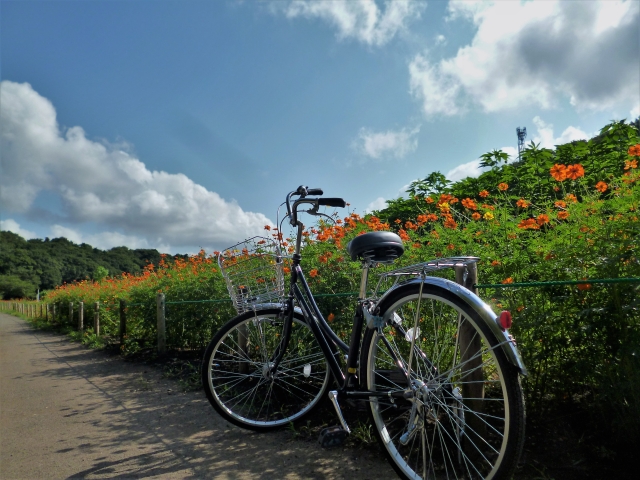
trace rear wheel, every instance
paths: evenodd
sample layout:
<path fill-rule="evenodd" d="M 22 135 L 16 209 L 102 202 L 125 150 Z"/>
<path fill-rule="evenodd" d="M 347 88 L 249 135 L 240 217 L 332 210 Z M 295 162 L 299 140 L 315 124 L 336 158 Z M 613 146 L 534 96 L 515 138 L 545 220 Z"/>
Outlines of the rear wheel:
<path fill-rule="evenodd" d="M 281 341 L 284 321 L 279 315 L 280 309 L 269 309 L 253 312 L 246 312 L 232 319 L 219 330 L 206 349 L 202 367 L 202 380 L 207 397 L 214 408 L 227 420 L 239 426 L 255 430 L 266 430 L 279 427 L 300 418 L 309 413 L 327 391 L 330 379 L 330 374 L 325 358 L 312 333 L 302 316 L 294 314 L 290 340 L 283 357 L 275 372 L 270 372 L 273 365 L 273 355 Z"/>
<path fill-rule="evenodd" d="M 370 411 L 375 431 L 395 469 L 402 478 L 412 479 L 443 478 L 509 478 L 515 470 L 524 441 L 524 402 L 517 371 L 507 360 L 496 338 L 474 310 L 448 291 L 431 285 L 424 285 L 420 299 L 419 285 L 413 284 L 399 289 L 380 305 L 381 313 L 392 320 L 380 330 L 367 330 L 363 342 L 360 365 L 367 369 L 361 374 L 369 390 L 397 393 L 404 392 L 404 398 L 371 398 Z M 416 314 L 418 322 L 409 380 L 407 374 Z"/>

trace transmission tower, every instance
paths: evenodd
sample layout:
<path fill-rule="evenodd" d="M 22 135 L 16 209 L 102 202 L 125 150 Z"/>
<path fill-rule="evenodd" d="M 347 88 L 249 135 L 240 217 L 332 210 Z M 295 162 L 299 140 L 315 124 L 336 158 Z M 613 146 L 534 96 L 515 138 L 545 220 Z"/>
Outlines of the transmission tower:
<path fill-rule="evenodd" d="M 517 127 L 516 132 L 517 132 L 518 142 L 518 151 L 519 161 L 521 161 L 521 153 L 524 148 L 524 142 L 527 135 L 526 128 L 527 127 Z"/>

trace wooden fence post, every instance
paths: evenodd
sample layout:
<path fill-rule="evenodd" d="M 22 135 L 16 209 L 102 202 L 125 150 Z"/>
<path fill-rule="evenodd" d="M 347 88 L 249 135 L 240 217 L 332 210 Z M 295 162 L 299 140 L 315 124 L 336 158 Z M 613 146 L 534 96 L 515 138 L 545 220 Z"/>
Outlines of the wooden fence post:
<path fill-rule="evenodd" d="M 120 343 L 122 347 L 124 344 L 126 333 L 126 301 L 121 299 L 120 299 L 119 303 L 120 325 Z"/>
<path fill-rule="evenodd" d="M 468 322 L 464 322 L 460 327 L 459 336 L 461 357 L 459 361 L 466 367 L 461 371 L 462 389 L 462 394 L 465 404 L 469 410 L 464 421 L 470 426 L 467 440 L 472 444 L 482 442 L 487 438 L 486 423 L 481 417 L 483 413 L 484 385 L 485 380 L 482 367 L 481 340 L 474 327 Z M 477 290 L 474 286 L 478 283 L 477 268 L 476 262 L 465 266 L 461 265 L 454 267 L 456 282 L 470 290 L 477 295 Z M 467 444 L 464 448 L 472 454 L 473 448 Z"/>
<path fill-rule="evenodd" d="M 48 324 L 49 321 L 49 303 L 45 304 L 45 319 Z"/>
<path fill-rule="evenodd" d="M 156 298 L 157 308 L 157 343 L 158 353 L 163 355 L 166 351 L 166 342 L 165 319 L 165 293 L 158 293 Z"/>
<path fill-rule="evenodd" d="M 52 308 L 52 323 L 55 323 L 56 321 L 56 305 L 57 304 L 53 303 Z"/>
<path fill-rule="evenodd" d="M 83 313 L 84 302 L 80 300 L 78 307 L 78 332 L 82 332 L 84 328 L 83 321 Z"/>
<path fill-rule="evenodd" d="M 72 325 L 73 323 L 73 302 L 69 302 L 69 324 Z"/>
<path fill-rule="evenodd" d="M 99 311 L 99 302 L 95 302 L 94 305 L 94 332 L 96 336 L 100 336 L 100 332 Z"/>

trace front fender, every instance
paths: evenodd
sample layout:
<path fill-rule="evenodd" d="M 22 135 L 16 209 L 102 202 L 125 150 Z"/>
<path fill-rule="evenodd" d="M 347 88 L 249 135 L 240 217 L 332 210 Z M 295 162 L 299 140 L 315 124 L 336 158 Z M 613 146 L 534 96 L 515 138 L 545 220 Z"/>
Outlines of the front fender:
<path fill-rule="evenodd" d="M 422 282 L 447 290 L 476 311 L 481 319 L 498 340 L 507 358 L 519 371 L 523 375 L 527 375 L 527 371 L 513 338 L 507 330 L 502 330 L 498 322 L 498 317 L 489 306 L 470 290 L 456 283 L 446 279 L 437 277 L 425 277 L 424 280 L 417 278 L 396 285 L 383 294 L 383 296 L 378 300 L 378 304 L 382 304 L 386 298 L 400 288 L 405 288 L 409 285 L 418 285 Z M 386 313 L 382 320 L 387 321 L 389 313 Z"/>

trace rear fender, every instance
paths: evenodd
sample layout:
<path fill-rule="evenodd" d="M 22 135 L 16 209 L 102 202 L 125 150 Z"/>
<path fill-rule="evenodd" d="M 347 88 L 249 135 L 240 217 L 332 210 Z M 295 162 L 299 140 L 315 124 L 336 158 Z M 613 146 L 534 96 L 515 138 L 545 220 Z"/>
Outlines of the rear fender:
<path fill-rule="evenodd" d="M 498 317 L 489 306 L 470 290 L 456 283 L 449 280 L 437 277 L 425 277 L 424 284 L 431 285 L 446 290 L 457 297 L 464 303 L 473 308 L 478 314 L 480 318 L 494 335 L 501 345 L 501 347 L 510 363 L 516 367 L 522 375 L 527 375 L 527 371 L 516 345 L 515 341 L 507 330 L 503 330 L 499 324 Z M 398 290 L 420 284 L 424 280 L 417 278 L 412 280 L 396 285 L 383 294 L 377 303 L 380 305 L 392 294 Z M 382 318 L 386 323 L 389 319 L 390 311 Z"/>

